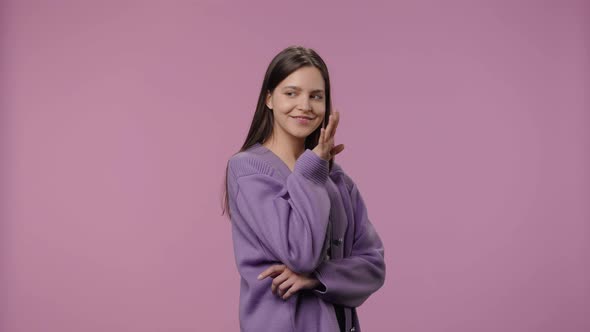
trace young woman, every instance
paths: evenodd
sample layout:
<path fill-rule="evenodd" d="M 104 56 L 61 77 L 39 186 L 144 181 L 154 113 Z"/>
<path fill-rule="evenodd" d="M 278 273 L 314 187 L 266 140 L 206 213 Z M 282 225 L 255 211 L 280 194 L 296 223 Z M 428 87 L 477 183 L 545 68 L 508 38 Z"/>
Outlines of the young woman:
<path fill-rule="evenodd" d="M 326 64 L 314 50 L 293 45 L 281 51 L 271 62 L 265 75 L 253 120 L 245 142 L 240 150 L 229 159 L 226 174 L 226 193 L 225 210 L 229 211 L 236 264 L 241 278 L 239 315 L 241 332 L 283 331 L 313 332 L 361 331 L 356 308 L 383 285 L 385 277 L 384 248 L 381 240 L 368 217 L 367 209 L 357 186 L 340 165 L 334 162 L 334 156 L 343 151 L 344 145 L 335 145 L 335 135 L 340 117 L 339 112 L 331 112 L 330 82 Z"/>

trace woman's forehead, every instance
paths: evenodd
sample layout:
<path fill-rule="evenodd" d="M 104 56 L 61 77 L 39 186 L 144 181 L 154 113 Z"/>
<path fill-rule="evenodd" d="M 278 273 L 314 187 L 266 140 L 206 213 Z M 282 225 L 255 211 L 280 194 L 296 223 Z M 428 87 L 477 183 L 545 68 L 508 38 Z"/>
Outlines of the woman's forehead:
<path fill-rule="evenodd" d="M 285 89 L 289 88 L 297 90 L 308 90 L 312 92 L 324 92 L 324 80 L 320 72 L 317 68 L 313 67 L 304 67 L 299 69 L 292 73 L 279 84 L 279 88 Z"/>

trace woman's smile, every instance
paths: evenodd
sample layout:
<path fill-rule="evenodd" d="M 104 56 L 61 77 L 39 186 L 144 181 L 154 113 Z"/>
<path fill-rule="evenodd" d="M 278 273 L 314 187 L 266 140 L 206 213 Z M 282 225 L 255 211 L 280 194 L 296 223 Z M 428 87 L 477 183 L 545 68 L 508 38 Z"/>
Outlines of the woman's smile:
<path fill-rule="evenodd" d="M 293 118 L 298 124 L 302 124 L 306 125 L 311 123 L 314 118 L 303 116 L 297 116 L 295 117 L 290 117 Z"/>

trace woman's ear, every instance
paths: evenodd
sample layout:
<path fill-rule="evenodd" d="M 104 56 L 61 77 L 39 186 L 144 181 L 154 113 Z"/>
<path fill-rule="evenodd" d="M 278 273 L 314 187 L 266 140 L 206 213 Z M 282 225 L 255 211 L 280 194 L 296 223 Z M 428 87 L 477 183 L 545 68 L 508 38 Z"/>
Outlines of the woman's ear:
<path fill-rule="evenodd" d="M 266 102 L 266 106 L 270 109 L 272 110 L 273 109 L 272 104 L 272 94 L 268 91 L 267 90 Z"/>

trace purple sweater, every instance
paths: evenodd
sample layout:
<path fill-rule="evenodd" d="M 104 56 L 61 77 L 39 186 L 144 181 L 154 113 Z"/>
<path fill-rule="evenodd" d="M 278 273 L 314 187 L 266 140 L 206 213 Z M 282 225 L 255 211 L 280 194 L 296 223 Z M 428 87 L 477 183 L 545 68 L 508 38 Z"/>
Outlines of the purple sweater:
<path fill-rule="evenodd" d="M 335 308 L 344 308 L 345 331 L 360 331 L 359 320 L 355 309 L 384 284 L 386 270 L 383 243 L 369 219 L 365 204 L 357 186 L 335 161 L 329 173 L 327 162 L 308 149 L 298 158 L 293 171 L 276 155 L 260 143 L 231 157 L 228 164 L 228 188 L 232 227 L 232 237 L 237 268 L 241 277 L 239 315 L 241 332 L 279 331 L 284 332 L 340 332 Z M 297 274 L 310 273 L 322 283 L 315 289 L 300 290 L 285 301 L 271 292 L 272 277 L 258 280 L 256 276 L 273 264 L 284 264 Z"/>

